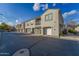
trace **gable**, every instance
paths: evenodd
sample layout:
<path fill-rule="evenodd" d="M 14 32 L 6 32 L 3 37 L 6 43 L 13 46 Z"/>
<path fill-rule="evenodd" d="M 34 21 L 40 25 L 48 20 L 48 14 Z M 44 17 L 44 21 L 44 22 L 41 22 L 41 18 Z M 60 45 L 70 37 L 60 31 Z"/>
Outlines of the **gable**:
<path fill-rule="evenodd" d="M 47 9 L 41 16 L 48 14 L 53 13 L 58 10 L 60 9 Z"/>

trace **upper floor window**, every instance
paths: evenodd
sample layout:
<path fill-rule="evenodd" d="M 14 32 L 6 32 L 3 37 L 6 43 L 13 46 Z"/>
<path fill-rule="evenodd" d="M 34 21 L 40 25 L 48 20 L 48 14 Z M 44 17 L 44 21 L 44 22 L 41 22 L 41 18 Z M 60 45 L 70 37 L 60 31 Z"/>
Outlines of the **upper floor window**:
<path fill-rule="evenodd" d="M 41 23 L 41 18 L 37 18 L 35 22 L 36 22 L 36 25 L 40 25 Z"/>
<path fill-rule="evenodd" d="M 33 23 L 30 24 L 33 25 Z"/>
<path fill-rule="evenodd" d="M 26 25 L 29 26 L 29 24 Z"/>
<path fill-rule="evenodd" d="M 48 14 L 45 16 L 45 21 L 51 21 L 52 19 L 52 13 Z"/>

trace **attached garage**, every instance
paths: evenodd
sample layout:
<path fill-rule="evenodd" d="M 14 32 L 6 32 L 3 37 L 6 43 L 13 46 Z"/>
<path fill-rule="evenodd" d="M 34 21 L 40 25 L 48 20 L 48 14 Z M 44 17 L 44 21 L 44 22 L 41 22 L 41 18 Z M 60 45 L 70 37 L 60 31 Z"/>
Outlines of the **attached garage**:
<path fill-rule="evenodd" d="M 44 31 L 44 35 L 52 35 L 52 28 L 44 28 L 43 33 Z"/>
<path fill-rule="evenodd" d="M 27 28 L 26 31 L 27 33 L 31 33 L 32 31 L 32 29 L 31 28 Z"/>
<path fill-rule="evenodd" d="M 34 33 L 37 34 L 41 34 L 41 27 L 38 27 L 34 29 Z"/>

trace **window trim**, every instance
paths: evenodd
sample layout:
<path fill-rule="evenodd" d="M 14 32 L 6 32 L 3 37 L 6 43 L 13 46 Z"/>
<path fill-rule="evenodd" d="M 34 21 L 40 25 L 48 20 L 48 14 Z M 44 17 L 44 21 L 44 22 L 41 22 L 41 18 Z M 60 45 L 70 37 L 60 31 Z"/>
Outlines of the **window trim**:
<path fill-rule="evenodd" d="M 50 13 L 45 15 L 45 21 L 51 21 L 53 19 L 53 13 Z M 52 16 L 50 20 L 50 16 L 48 15 L 51 15 Z M 47 20 L 46 18 L 47 16 L 48 18 Z"/>

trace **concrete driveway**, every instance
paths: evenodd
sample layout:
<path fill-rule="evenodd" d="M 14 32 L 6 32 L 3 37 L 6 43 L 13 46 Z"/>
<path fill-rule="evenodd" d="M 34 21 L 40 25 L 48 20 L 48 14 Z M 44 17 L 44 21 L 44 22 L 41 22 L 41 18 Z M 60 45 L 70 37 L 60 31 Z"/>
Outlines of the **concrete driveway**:
<path fill-rule="evenodd" d="M 27 50 L 28 48 L 30 52 L 30 56 L 68 56 L 75 55 L 73 56 L 78 55 L 79 57 L 79 41 L 71 40 L 60 39 L 49 37 L 35 36 L 31 36 L 28 34 L 22 33 L 18 33 L 14 32 L 16 33 L 4 32 L 2 36 L 2 39 L 0 39 L 1 40 L 0 43 L 0 55 L 4 55 L 9 56 L 7 55 L 12 55 L 17 51 L 21 49 L 27 48 Z"/>

